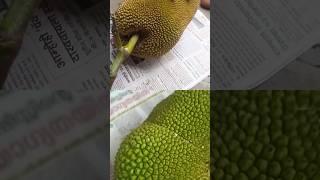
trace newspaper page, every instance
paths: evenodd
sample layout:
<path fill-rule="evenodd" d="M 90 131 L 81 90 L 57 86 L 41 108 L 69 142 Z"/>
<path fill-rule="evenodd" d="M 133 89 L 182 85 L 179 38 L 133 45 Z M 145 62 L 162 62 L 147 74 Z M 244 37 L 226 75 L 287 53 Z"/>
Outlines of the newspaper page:
<path fill-rule="evenodd" d="M 114 179 L 114 169 L 115 157 L 119 147 L 121 143 L 128 134 L 134 129 L 138 127 L 145 121 L 152 110 L 158 103 L 167 97 L 175 91 L 151 91 L 145 92 L 145 90 L 139 90 L 137 91 L 115 91 L 111 92 L 110 97 L 112 101 L 110 110 L 111 109 L 110 113 L 113 112 L 113 114 L 118 114 L 117 116 L 111 115 L 112 116 L 110 124 L 110 175 L 110 179 Z M 119 107 L 119 104 L 127 104 L 124 106 Z"/>
<path fill-rule="evenodd" d="M 107 14 L 105 10 L 107 5 L 105 1 L 95 0 L 88 1 L 82 0 L 73 0 L 69 1 L 57 0 L 43 0 L 41 6 L 34 15 L 30 22 L 20 51 L 10 71 L 6 82 L 4 88 L 8 90 L 21 89 L 37 89 L 47 87 L 51 88 L 79 90 L 93 90 L 106 88 L 107 69 L 106 62 L 107 32 Z"/>
<path fill-rule="evenodd" d="M 111 93 L 110 102 L 110 121 L 112 121 L 132 108 L 138 105 L 144 101 L 160 93 L 160 91 L 156 91 L 148 89 L 144 89 L 146 90 L 134 91 L 123 91 L 125 90 L 114 91 Z"/>
<path fill-rule="evenodd" d="M 142 61 L 136 61 L 131 59 L 127 60 L 127 63 L 122 65 L 115 80 L 111 90 L 127 90 L 148 89 L 148 88 L 164 90 L 181 89 L 190 89 L 210 75 L 210 21 L 202 12 L 198 10 L 193 19 L 184 32 L 181 38 L 175 47 L 169 52 L 163 56 L 157 59 L 149 59 Z M 115 52 L 113 51 L 110 55 L 110 59 L 115 58 Z M 113 42 L 112 38 L 110 42 Z M 110 35 L 111 39 L 112 35 Z"/>
<path fill-rule="evenodd" d="M 15 93 L 4 93 L 0 95 L 0 140 L 0 179 L 6 180 L 27 179 L 59 179 L 63 180 L 76 179 L 105 179 L 106 165 L 105 159 L 108 157 L 106 153 L 106 137 L 105 135 L 107 126 L 105 113 L 106 103 L 106 96 L 104 91 L 97 93 L 77 93 L 66 91 L 22 91 Z M 79 173 L 79 168 L 85 170 L 86 173 Z"/>
<path fill-rule="evenodd" d="M 216 1 L 213 18 L 214 26 L 214 57 L 213 61 L 214 75 L 214 80 L 213 85 L 214 89 L 247 89 L 255 87 L 273 75 L 291 62 L 316 43 L 319 38 L 320 22 L 319 10 L 320 2 L 316 0 L 312 0 L 307 2 L 299 0 L 290 0 L 268 1 L 264 0 L 258 1 L 236 0 L 228 1 Z"/>

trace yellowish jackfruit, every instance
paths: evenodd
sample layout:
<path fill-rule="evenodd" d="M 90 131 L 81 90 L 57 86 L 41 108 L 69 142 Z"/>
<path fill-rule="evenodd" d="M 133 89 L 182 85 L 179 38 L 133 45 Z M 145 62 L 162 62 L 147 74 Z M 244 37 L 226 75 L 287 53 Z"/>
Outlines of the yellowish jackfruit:
<path fill-rule="evenodd" d="M 134 35 L 139 35 L 139 39 L 132 53 L 133 56 L 143 58 L 156 57 L 161 56 L 173 48 L 180 38 L 183 32 L 192 19 L 196 11 L 199 4 L 199 0 L 124 0 L 117 11 L 113 15 L 115 25 L 122 41 L 126 42 Z"/>

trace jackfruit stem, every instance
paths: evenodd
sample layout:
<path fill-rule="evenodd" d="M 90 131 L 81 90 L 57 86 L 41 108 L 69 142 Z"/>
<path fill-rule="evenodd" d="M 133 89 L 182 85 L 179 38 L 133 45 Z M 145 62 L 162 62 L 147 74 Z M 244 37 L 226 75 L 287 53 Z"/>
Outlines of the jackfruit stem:
<path fill-rule="evenodd" d="M 0 28 L 1 32 L 4 32 L 11 35 L 15 35 L 15 33 L 18 33 L 22 31 L 27 27 L 29 20 L 32 16 L 34 12 L 34 10 L 38 7 L 42 0 L 27 0 L 29 1 L 21 0 L 13 0 L 9 8 L 7 13 L 4 16 L 0 24 Z"/>
<path fill-rule="evenodd" d="M 110 73 L 110 77 L 111 79 L 115 78 L 117 74 L 121 64 L 125 61 L 126 58 L 128 58 L 134 49 L 134 48 L 136 45 L 139 38 L 139 36 L 137 35 L 133 35 L 130 39 L 128 43 L 124 46 L 121 47 L 118 52 L 115 58 L 112 63 Z"/>

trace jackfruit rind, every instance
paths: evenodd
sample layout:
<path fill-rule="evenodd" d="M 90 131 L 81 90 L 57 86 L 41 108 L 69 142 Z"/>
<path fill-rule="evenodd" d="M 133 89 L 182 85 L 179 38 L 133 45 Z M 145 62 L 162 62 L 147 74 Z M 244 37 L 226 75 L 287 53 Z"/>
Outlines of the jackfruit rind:
<path fill-rule="evenodd" d="M 117 175 L 117 179 L 143 179 L 141 178 L 150 179 L 197 179 L 203 174 L 208 174 L 208 167 L 204 160 L 199 162 L 199 160 L 203 155 L 198 148 L 173 132 L 159 125 L 147 123 L 143 127 L 138 129 L 127 138 L 123 143 L 124 145 L 120 148 L 117 161 L 121 163 L 116 163 Z"/>
<path fill-rule="evenodd" d="M 210 122 L 209 118 L 210 110 L 210 102 L 209 91 L 195 91 L 191 93 L 188 91 L 176 91 L 171 97 L 166 99 L 161 103 L 156 106 L 150 115 L 149 121 L 156 124 L 166 127 L 172 131 L 176 133 L 182 137 L 189 140 L 193 144 L 205 150 L 209 156 L 210 142 L 210 134 L 205 132 L 210 132 Z"/>
<path fill-rule="evenodd" d="M 216 180 L 233 179 L 267 179 L 300 180 L 308 179 L 318 180 L 320 176 L 320 91 L 218 91 L 213 94 L 213 111 L 215 119 L 211 124 L 212 128 L 211 134 L 212 152 L 211 176 Z"/>
<path fill-rule="evenodd" d="M 192 19 L 199 5 L 200 0 L 124 0 L 121 4 L 117 11 L 113 14 L 114 22 L 123 42 L 128 41 L 132 35 L 137 34 L 139 35 L 139 40 L 132 54 L 137 57 L 146 58 L 162 56 L 163 55 L 173 48 L 180 38 L 183 32 Z"/>
<path fill-rule="evenodd" d="M 209 112 L 207 108 L 209 108 L 209 92 L 205 91 L 177 91 L 156 106 L 146 121 L 138 128 L 126 137 L 120 147 L 116 157 L 115 171 L 116 179 L 209 179 L 210 172 L 209 169 L 209 148 L 210 140 L 206 137 L 209 137 Z M 185 116 L 180 113 L 183 109 L 185 115 L 189 112 L 201 118 L 198 119 L 191 116 Z M 194 127 L 187 126 L 193 126 L 198 122 L 197 126 L 201 131 L 192 130 Z M 185 133 L 186 128 L 190 130 L 191 134 Z M 186 109 L 181 108 L 182 103 Z M 173 111 L 176 104 L 176 112 Z M 202 117 L 198 114 L 202 111 Z M 163 118 L 163 123 L 159 118 Z M 207 140 L 207 145 L 203 144 Z M 168 106 L 168 109 L 163 108 Z M 183 118 L 179 119 L 180 115 Z M 183 128 L 178 127 L 183 125 Z M 176 126 L 173 128 L 169 127 Z"/>

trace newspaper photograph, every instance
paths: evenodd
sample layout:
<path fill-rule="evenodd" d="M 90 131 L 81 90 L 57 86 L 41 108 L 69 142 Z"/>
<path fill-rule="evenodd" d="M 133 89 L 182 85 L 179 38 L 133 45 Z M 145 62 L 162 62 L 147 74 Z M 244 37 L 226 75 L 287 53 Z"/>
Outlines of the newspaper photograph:
<path fill-rule="evenodd" d="M 250 89 L 256 87 L 286 66 L 297 58 L 318 42 L 319 39 L 320 21 L 318 8 L 320 5 L 319 1 L 314 0 L 306 2 L 297 0 L 287 1 L 242 1 L 233 0 L 229 1 L 216 1 L 213 18 L 214 26 L 214 52 L 215 54 L 213 62 L 214 73 L 213 78 L 214 80 L 213 85 L 214 89 Z"/>

